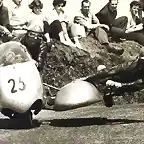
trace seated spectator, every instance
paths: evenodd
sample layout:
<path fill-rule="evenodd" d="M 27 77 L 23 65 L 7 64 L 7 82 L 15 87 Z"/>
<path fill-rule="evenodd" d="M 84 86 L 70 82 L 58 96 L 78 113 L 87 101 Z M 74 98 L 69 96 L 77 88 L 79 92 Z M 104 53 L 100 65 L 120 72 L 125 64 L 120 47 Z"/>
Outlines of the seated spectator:
<path fill-rule="evenodd" d="M 27 21 L 27 28 L 32 31 L 28 31 L 27 33 L 22 40 L 22 44 L 24 44 L 27 48 L 32 56 L 33 59 L 37 61 L 38 61 L 38 66 L 39 70 L 42 70 L 43 66 L 44 59 L 46 55 L 48 48 L 47 42 L 48 43 L 50 42 L 50 38 L 49 35 L 48 30 L 45 29 L 48 27 L 49 27 L 46 17 L 42 14 L 42 10 L 43 6 L 42 2 L 39 0 L 34 0 L 29 6 L 29 7 L 32 11 Z M 46 25 L 46 28 L 45 27 Z"/>
<path fill-rule="evenodd" d="M 28 7 L 24 6 L 22 2 L 22 0 L 12 0 L 14 5 L 12 9 L 11 9 L 9 13 L 10 19 L 10 24 L 15 27 L 19 26 L 23 26 L 26 25 L 26 21 L 27 15 L 28 14 L 30 13 L 30 9 L 29 11 Z"/>
<path fill-rule="evenodd" d="M 137 31 L 144 29 L 143 28 L 143 24 L 141 22 L 140 17 L 138 12 L 140 7 L 140 6 L 139 2 L 135 1 L 132 1 L 130 4 L 130 15 L 128 17 L 128 22 L 127 26 L 126 33 Z"/>
<path fill-rule="evenodd" d="M 7 26 L 9 23 L 9 16 L 7 6 L 6 8 L 3 4 L 3 0 L 0 0 L 0 25 L 6 27 L 7 27 Z"/>
<path fill-rule="evenodd" d="M 117 14 L 117 10 L 118 0 L 109 0 L 109 1 L 96 15 L 98 18 L 101 24 L 105 24 L 109 26 L 110 30 L 110 34 L 114 40 L 119 40 L 119 38 L 123 38 L 124 35 L 125 37 L 125 33 L 124 33 L 126 29 L 128 20 L 127 17 L 123 16 L 116 19 Z"/>
<path fill-rule="evenodd" d="M 144 35 L 143 28 L 143 24 L 139 15 L 139 10 L 140 6 L 139 2 L 135 1 L 132 1 L 130 4 L 130 15 L 128 17 L 128 23 L 126 31 L 126 37 L 124 37 L 128 40 L 133 40 L 143 45 L 144 45 Z"/>
<path fill-rule="evenodd" d="M 20 28 L 24 27 L 22 28 L 26 28 L 27 22 L 27 16 L 29 15 L 30 11 L 27 6 L 22 5 L 22 0 L 12 0 L 14 5 L 14 9 L 13 7 L 9 12 L 10 19 L 10 23 L 11 27 L 10 28 L 16 28 L 16 29 Z M 13 30 L 11 29 L 12 33 L 16 38 L 17 39 L 19 40 L 26 32 L 21 30 Z"/>
<path fill-rule="evenodd" d="M 109 29 L 109 27 L 108 26 L 104 24 L 100 24 L 99 21 L 95 15 L 94 15 L 90 12 L 90 8 L 91 4 L 90 1 L 86 0 L 83 0 L 81 4 L 81 9 L 79 13 L 79 15 L 78 13 L 76 17 L 75 15 L 74 22 L 76 23 L 80 26 L 78 27 L 82 27 L 81 30 L 84 35 L 82 36 L 87 36 L 92 33 L 94 34 L 95 38 L 97 38 L 99 42 L 105 46 L 106 46 L 106 47 L 109 52 L 113 52 L 118 54 L 122 54 L 123 53 L 123 49 L 116 47 L 118 48 L 114 47 L 111 47 L 113 46 L 109 43 L 108 36 L 104 29 L 101 28 Z"/>
<path fill-rule="evenodd" d="M 53 13 L 51 17 L 52 17 L 51 20 L 52 22 L 55 18 L 55 20 L 59 20 L 61 24 L 63 32 L 63 35 L 67 45 L 71 46 L 75 46 L 81 49 L 82 49 L 82 48 L 79 42 L 77 33 L 75 25 L 71 22 L 69 21 L 68 17 L 65 12 L 63 8 L 64 6 L 65 8 L 66 2 L 65 0 L 54 0 L 53 2 L 54 10 L 53 8 Z M 73 41 L 74 41 L 74 43 L 72 42 Z M 72 39 L 72 41 L 71 40 Z"/>

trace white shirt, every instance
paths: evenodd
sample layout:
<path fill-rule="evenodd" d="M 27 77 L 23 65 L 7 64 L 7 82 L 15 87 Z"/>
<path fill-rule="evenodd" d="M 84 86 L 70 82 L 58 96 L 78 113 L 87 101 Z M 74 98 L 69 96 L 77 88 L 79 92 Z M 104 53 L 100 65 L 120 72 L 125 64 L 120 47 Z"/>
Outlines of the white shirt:
<path fill-rule="evenodd" d="M 58 15 L 57 11 L 54 9 L 53 8 L 52 12 L 49 12 L 48 21 L 49 25 L 50 24 L 55 20 L 59 20 L 60 22 L 65 21 L 65 22 L 69 22 L 69 20 L 67 16 L 64 11 L 60 11 L 62 12 Z"/>
<path fill-rule="evenodd" d="M 131 14 L 131 12 L 128 13 L 130 14 L 126 16 L 128 17 L 127 29 L 132 28 L 136 26 L 136 23 Z"/>
<path fill-rule="evenodd" d="M 28 19 L 30 19 L 28 21 L 28 25 L 27 26 L 29 30 L 31 30 L 39 32 L 44 32 L 44 26 L 43 21 L 48 21 L 46 16 L 43 15 L 43 13 L 39 14 L 40 15 L 34 14 L 32 11 L 31 13 Z"/>
<path fill-rule="evenodd" d="M 27 5 L 27 7 L 22 5 L 18 6 L 14 5 L 14 6 L 9 13 L 10 23 L 11 25 L 15 26 L 24 24 L 26 22 L 26 18 L 29 14 L 30 13 L 30 9 L 29 9 Z"/>
<path fill-rule="evenodd" d="M 88 16 L 86 16 L 82 13 L 81 9 L 77 14 L 76 16 L 80 17 L 85 20 L 88 24 L 92 24 L 92 22 L 95 24 L 99 23 L 99 22 L 98 18 L 92 13 L 90 12 L 89 11 Z"/>

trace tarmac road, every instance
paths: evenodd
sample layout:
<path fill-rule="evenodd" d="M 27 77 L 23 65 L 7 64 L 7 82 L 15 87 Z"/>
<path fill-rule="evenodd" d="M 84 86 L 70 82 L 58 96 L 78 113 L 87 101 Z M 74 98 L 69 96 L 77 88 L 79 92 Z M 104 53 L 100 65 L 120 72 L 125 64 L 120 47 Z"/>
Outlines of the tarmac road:
<path fill-rule="evenodd" d="M 48 110 L 45 110 L 35 117 L 34 118 L 41 122 L 37 127 L 30 129 L 21 129 L 19 130 L 10 128 L 10 122 L 7 118 L 0 115 L 0 144 L 8 144 L 6 143 L 15 144 L 144 144 L 144 105 L 133 105 L 115 106 L 111 108 L 107 108 L 105 107 L 92 105 L 87 107 L 63 112 L 56 112 Z"/>

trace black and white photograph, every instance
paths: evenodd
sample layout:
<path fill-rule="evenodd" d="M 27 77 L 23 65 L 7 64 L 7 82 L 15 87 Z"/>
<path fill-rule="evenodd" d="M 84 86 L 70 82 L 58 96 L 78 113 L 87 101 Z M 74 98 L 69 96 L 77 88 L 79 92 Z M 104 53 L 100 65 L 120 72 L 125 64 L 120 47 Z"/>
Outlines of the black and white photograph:
<path fill-rule="evenodd" d="M 144 43 L 144 0 L 0 0 L 0 144 L 144 144 Z"/>

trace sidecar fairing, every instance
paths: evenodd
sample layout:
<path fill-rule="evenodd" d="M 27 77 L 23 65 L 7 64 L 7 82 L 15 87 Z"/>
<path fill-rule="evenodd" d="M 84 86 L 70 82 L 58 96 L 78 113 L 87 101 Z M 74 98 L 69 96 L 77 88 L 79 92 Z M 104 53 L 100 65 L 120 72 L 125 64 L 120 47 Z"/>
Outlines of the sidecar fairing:
<path fill-rule="evenodd" d="M 102 95 L 101 94 L 96 87 L 92 84 L 88 82 L 81 80 L 76 80 L 66 85 L 59 90 L 56 96 L 54 104 L 54 110 L 56 111 L 60 111 L 67 110 L 71 109 L 85 106 L 102 101 L 103 101 Z"/>
<path fill-rule="evenodd" d="M 44 92 L 43 87 L 40 75 L 35 65 L 35 62 L 31 57 L 24 46 L 18 42 L 11 41 L 11 42 L 4 43 L 0 45 L 0 107 L 10 109 L 18 113 L 24 113 L 30 109 L 36 110 L 39 109 L 39 112 L 42 105 L 43 94 Z"/>

